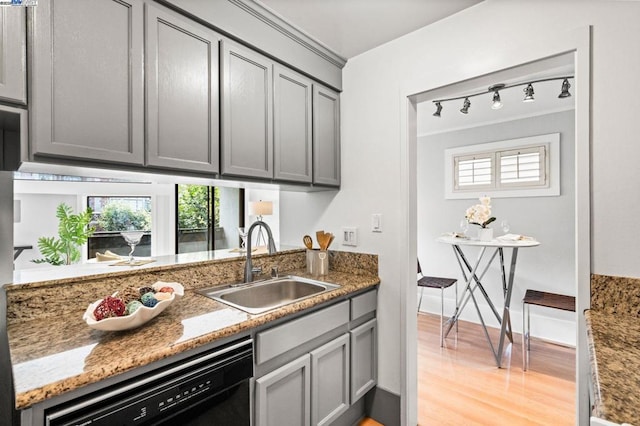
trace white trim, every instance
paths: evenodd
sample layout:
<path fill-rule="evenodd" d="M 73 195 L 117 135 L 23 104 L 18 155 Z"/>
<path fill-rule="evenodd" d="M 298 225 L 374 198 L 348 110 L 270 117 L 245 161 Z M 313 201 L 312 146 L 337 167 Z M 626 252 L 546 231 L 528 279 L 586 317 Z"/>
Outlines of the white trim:
<path fill-rule="evenodd" d="M 400 148 L 402 152 L 400 177 L 401 189 L 401 202 L 399 208 L 408 210 L 406 214 L 407 226 L 397 239 L 404 242 L 401 271 L 398 277 L 401 283 L 400 320 L 401 343 L 405 351 L 401 359 L 401 425 L 417 425 L 417 388 L 415 384 L 417 375 L 417 322 L 416 318 L 417 294 L 413 291 L 405 291 L 409 288 L 415 289 L 415 274 L 412 280 L 410 271 L 415 272 L 417 222 L 415 185 L 417 164 L 415 158 L 407 159 L 406 154 L 415 151 L 417 146 L 416 115 L 416 97 L 426 92 L 438 89 L 482 75 L 568 53 L 574 53 L 575 64 L 576 166 L 575 224 L 576 246 L 576 320 L 577 326 L 576 375 L 576 424 L 587 424 L 589 420 L 589 395 L 588 391 L 589 365 L 585 328 L 582 311 L 589 308 L 590 288 L 589 284 L 591 263 L 590 252 L 590 148 L 591 140 L 590 117 L 590 95 L 591 27 L 585 26 L 565 32 L 562 37 L 555 37 L 554 42 L 519 46 L 518 51 L 510 51 L 516 59 L 497 64 L 489 63 L 484 71 L 471 75 L 454 74 L 431 82 L 426 88 L 423 76 L 406 82 L 400 91 Z"/>
<path fill-rule="evenodd" d="M 548 134 L 493 142 L 447 149 L 444 151 L 445 171 L 444 180 L 445 184 L 444 191 L 444 199 L 476 199 L 483 195 L 493 198 L 522 197 L 560 196 L 560 133 Z M 521 148 L 545 144 L 549 145 L 549 154 L 546 159 L 546 167 L 548 175 L 548 186 L 542 187 L 529 187 L 523 186 L 517 189 L 511 187 L 507 189 L 491 189 L 484 186 L 465 190 L 454 190 L 454 157 L 472 153 L 477 154 L 517 148 Z M 494 161 L 494 168 L 499 167 Z M 494 175 L 493 182 L 497 181 Z"/>

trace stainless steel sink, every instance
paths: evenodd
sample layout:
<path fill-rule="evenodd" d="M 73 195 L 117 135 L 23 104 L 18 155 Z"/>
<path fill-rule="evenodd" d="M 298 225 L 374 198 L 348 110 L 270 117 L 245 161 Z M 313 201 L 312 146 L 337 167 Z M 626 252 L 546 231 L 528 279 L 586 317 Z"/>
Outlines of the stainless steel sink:
<path fill-rule="evenodd" d="M 286 276 L 263 281 L 259 281 L 236 287 L 214 288 L 199 290 L 198 293 L 218 301 L 235 307 L 251 314 L 258 314 L 289 304 L 335 289 L 341 286 L 295 276 Z"/>

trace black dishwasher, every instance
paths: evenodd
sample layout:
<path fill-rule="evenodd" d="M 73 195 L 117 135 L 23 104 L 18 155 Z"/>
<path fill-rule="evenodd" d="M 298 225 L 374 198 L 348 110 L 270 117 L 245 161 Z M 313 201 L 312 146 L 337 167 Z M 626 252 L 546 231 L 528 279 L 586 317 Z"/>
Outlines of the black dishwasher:
<path fill-rule="evenodd" d="M 182 425 L 186 426 L 215 425 L 250 425 L 249 380 L 253 374 L 253 340 L 245 339 L 213 350 L 151 372 L 142 376 L 59 406 L 53 407 L 45 412 L 45 424 L 49 426 L 96 425 L 114 426 L 145 425 Z"/>

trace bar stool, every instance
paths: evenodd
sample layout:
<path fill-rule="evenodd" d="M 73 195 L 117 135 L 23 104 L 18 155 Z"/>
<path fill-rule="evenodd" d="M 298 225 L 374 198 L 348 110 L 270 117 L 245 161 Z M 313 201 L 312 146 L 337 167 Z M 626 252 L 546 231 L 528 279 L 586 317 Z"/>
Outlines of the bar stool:
<path fill-rule="evenodd" d="M 457 304 L 458 295 L 457 280 L 458 279 L 427 276 L 423 276 L 420 264 L 418 259 L 417 264 L 417 272 L 421 275 L 416 284 L 421 287 L 420 300 L 418 307 L 418 311 L 420 311 L 423 293 L 425 288 L 436 288 L 441 290 L 441 302 L 440 325 L 440 339 L 441 347 L 444 347 L 443 325 L 444 307 L 444 289 L 449 287 L 454 284 L 456 284 L 455 289 L 455 299 Z M 457 322 L 456 324 L 456 334 L 457 332 Z"/>
<path fill-rule="evenodd" d="M 530 305 L 533 305 L 575 312 L 575 297 L 564 295 L 527 289 L 524 297 L 522 301 L 523 327 L 522 342 L 523 364 L 523 371 L 527 370 L 529 365 L 530 345 Z M 525 305 L 526 307 L 526 323 L 525 320 Z"/>

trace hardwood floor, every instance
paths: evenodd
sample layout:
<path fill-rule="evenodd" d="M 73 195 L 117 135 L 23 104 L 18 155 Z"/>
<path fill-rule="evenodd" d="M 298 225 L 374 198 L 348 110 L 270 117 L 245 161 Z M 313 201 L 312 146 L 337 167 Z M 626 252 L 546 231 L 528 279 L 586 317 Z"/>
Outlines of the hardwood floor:
<path fill-rule="evenodd" d="M 575 425 L 575 350 L 533 339 L 531 343 L 530 370 L 522 372 L 521 336 L 514 334 L 514 344 L 507 348 L 503 357 L 503 368 L 498 369 L 480 325 L 461 321 L 457 343 L 453 329 L 445 343 L 445 347 L 441 348 L 439 342 L 439 316 L 430 314 L 418 314 L 418 422 L 419 426 L 442 425 L 470 426 L 475 425 Z M 499 329 L 490 329 L 490 334 L 496 343 Z"/>

